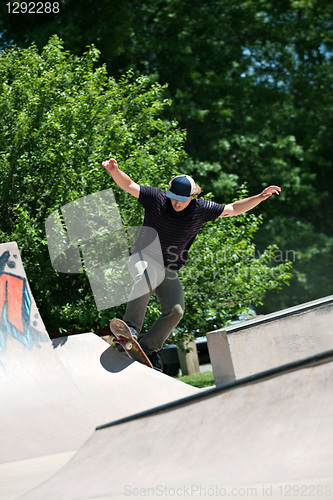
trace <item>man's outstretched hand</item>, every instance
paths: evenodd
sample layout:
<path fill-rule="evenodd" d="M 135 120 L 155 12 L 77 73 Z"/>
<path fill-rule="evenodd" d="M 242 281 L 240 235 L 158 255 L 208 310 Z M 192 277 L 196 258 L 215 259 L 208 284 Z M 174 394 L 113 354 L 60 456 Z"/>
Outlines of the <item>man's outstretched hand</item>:
<path fill-rule="evenodd" d="M 265 199 L 269 197 L 273 194 L 275 194 L 279 195 L 280 191 L 281 193 L 281 188 L 278 186 L 272 185 L 274 186 L 269 186 L 262 191 L 260 195 L 261 197 Z"/>
<path fill-rule="evenodd" d="M 106 169 L 107 171 L 111 173 L 111 172 L 116 170 L 118 169 L 118 165 L 116 160 L 113 158 L 110 159 L 102 162 L 102 164 Z"/>

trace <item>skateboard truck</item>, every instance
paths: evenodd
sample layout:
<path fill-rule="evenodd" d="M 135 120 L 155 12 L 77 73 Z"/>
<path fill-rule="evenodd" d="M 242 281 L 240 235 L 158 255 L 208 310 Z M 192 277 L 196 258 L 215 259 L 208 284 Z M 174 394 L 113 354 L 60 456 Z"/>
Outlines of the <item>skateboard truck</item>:
<path fill-rule="evenodd" d="M 133 343 L 129 340 L 126 338 L 121 336 L 117 336 L 117 337 L 112 334 L 111 343 L 111 345 L 117 344 L 122 346 L 123 348 L 127 350 L 131 350 L 133 346 Z"/>
<path fill-rule="evenodd" d="M 110 321 L 110 329 L 112 333 L 111 344 L 117 344 L 122 346 L 127 355 L 132 359 L 141 363 L 151 368 L 153 368 L 152 364 L 138 342 L 134 339 L 129 328 L 127 324 L 119 319 L 115 318 Z"/>

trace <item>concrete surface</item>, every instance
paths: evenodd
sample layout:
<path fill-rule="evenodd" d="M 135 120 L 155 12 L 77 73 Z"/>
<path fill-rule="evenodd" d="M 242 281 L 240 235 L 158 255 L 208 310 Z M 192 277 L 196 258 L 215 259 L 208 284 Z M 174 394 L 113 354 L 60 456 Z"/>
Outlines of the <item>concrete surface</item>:
<path fill-rule="evenodd" d="M 322 352 L 333 349 L 333 295 L 246 321 L 233 326 L 207 333 L 208 348 L 216 385 L 241 378 Z"/>
<path fill-rule="evenodd" d="M 130 360 L 125 355 L 112 349 L 101 339 L 90 333 L 51 341 L 40 318 L 27 281 L 16 244 L 0 244 L 0 426 L 0 500 L 24 499 L 29 500 L 84 500 L 162 497 L 239 498 L 249 497 L 262 498 L 333 498 L 333 364 L 333 351 L 204 391 L 196 389 Z"/>
<path fill-rule="evenodd" d="M 117 352 L 104 341 L 92 333 L 77 335 L 51 341 L 40 317 L 27 280 L 16 243 L 0 244 L 0 399 L 1 403 L 0 424 L 0 499 L 7 500 L 15 498 L 16 493 L 26 492 L 20 469 L 21 465 L 25 463 L 25 470 L 30 469 L 33 476 L 27 478 L 27 486 L 45 479 L 45 467 L 36 467 L 34 460 L 41 462 L 41 457 L 45 457 L 46 468 L 51 474 L 89 438 L 96 426 L 114 419 L 118 419 L 197 392 L 198 390 L 130 360 L 125 354 Z M 14 471 L 13 462 L 18 464 L 16 480 Z"/>
<path fill-rule="evenodd" d="M 333 350 L 324 357 L 313 359 L 299 366 L 291 366 L 232 384 L 212 389 L 174 403 L 99 428 L 65 467 L 43 485 L 22 496 L 22 500 L 95 499 L 168 497 L 239 498 L 251 496 L 256 498 L 315 497 L 333 498 Z"/>

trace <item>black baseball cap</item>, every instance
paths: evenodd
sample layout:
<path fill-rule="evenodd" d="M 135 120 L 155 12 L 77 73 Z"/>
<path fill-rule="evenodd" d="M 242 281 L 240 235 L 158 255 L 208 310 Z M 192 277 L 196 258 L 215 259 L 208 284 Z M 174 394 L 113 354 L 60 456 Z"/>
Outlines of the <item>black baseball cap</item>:
<path fill-rule="evenodd" d="M 178 175 L 170 181 L 169 185 L 169 189 L 166 193 L 167 197 L 183 202 L 187 201 L 195 192 L 195 182 L 190 176 L 186 175 Z"/>

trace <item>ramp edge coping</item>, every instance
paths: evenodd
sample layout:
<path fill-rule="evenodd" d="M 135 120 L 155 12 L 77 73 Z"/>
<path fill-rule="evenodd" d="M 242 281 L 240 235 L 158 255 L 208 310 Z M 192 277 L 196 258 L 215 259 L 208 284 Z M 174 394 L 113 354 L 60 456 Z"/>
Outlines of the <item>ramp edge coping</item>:
<path fill-rule="evenodd" d="M 132 421 L 141 419 L 147 417 L 152 416 L 191 404 L 240 387 L 257 383 L 295 371 L 327 363 L 333 361 L 333 350 L 329 350 L 298 361 L 293 362 L 245 377 L 236 381 L 228 382 L 192 395 L 146 410 L 100 426 L 96 427 L 97 431 L 116 426 Z"/>

